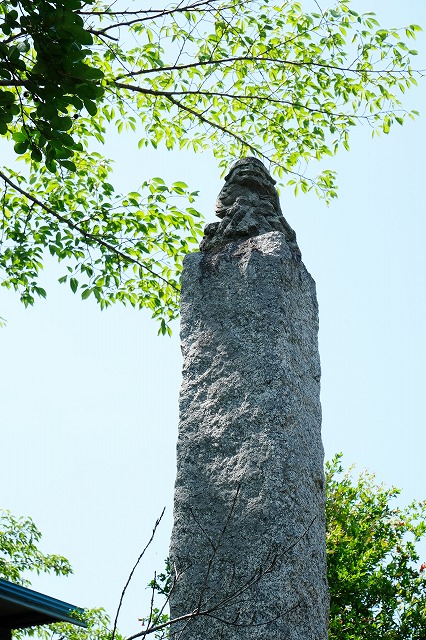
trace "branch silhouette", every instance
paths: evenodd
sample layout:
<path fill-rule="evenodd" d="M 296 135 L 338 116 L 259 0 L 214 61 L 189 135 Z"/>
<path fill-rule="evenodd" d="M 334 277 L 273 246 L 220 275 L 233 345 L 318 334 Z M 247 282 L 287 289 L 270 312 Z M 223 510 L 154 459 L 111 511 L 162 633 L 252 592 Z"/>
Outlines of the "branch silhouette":
<path fill-rule="evenodd" d="M 156 573 L 152 582 L 152 591 L 149 615 L 141 620 L 146 621 L 146 628 L 142 631 L 127 637 L 126 640 L 144 639 L 152 634 L 164 631 L 177 625 L 181 626 L 176 635 L 176 640 L 182 637 L 189 624 L 199 618 L 211 618 L 225 625 L 244 628 L 251 627 L 265 627 L 277 620 L 281 619 L 300 606 L 299 600 L 281 612 L 260 621 L 255 619 L 256 613 L 249 619 L 243 617 L 240 610 L 232 617 L 226 616 L 226 609 L 231 606 L 237 606 L 244 603 L 243 596 L 247 597 L 252 589 L 269 575 L 278 570 L 285 558 L 306 536 L 316 520 L 316 515 L 301 534 L 289 545 L 282 551 L 270 550 L 263 560 L 247 579 L 222 594 L 217 592 L 206 596 L 208 582 L 213 570 L 218 553 L 222 546 L 224 537 L 234 516 L 240 492 L 242 486 L 238 485 L 226 518 L 217 540 L 212 540 L 203 527 L 195 513 L 191 509 L 191 516 L 196 526 L 202 533 L 211 548 L 211 552 L 207 559 L 205 570 L 201 586 L 198 593 L 194 594 L 196 603 L 192 610 L 170 619 L 160 622 L 171 596 L 185 572 L 191 566 L 186 566 L 180 572 L 174 565 L 171 585 L 166 593 L 162 590 L 166 596 L 160 608 L 156 610 L 154 604 L 155 591 L 158 589 Z M 133 575 L 133 570 L 126 584 L 127 587 Z M 236 576 L 234 570 L 232 580 Z M 154 536 L 157 522 L 151 540 Z M 142 557 L 146 549 L 145 548 L 140 557 Z M 121 597 L 124 597 L 125 589 Z"/>

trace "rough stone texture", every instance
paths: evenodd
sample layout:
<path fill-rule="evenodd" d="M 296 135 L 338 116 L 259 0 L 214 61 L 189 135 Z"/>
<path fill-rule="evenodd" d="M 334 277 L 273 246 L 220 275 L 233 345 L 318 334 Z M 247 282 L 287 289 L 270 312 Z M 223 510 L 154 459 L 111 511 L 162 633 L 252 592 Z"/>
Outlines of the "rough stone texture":
<path fill-rule="evenodd" d="M 210 613 L 172 627 L 173 640 L 326 640 L 328 604 L 325 551 L 323 449 L 321 441 L 320 366 L 317 341 L 318 317 L 315 284 L 301 261 L 295 240 L 286 227 L 262 234 L 263 222 L 280 218 L 275 205 L 273 216 L 268 208 L 274 197 L 252 187 L 234 199 L 222 191 L 218 206 L 224 203 L 224 222 L 232 209 L 243 219 L 247 201 L 258 214 L 257 233 L 224 244 L 225 228 L 219 233 L 218 242 L 211 244 L 222 223 L 207 235 L 204 251 L 186 256 L 182 280 L 181 337 L 184 360 L 181 392 L 174 521 L 170 552 L 172 566 L 178 577 L 170 599 L 171 614 L 174 618 L 198 609 Z M 268 213 L 262 218 L 262 205 Z"/>
<path fill-rule="evenodd" d="M 269 173 L 261 161 L 253 157 L 246 157 L 235 162 L 225 178 L 225 184 L 217 198 L 216 207 L 216 214 L 222 222 L 207 224 L 204 231 L 204 237 L 200 245 L 201 251 L 208 251 L 224 245 L 229 242 L 247 237 L 252 237 L 275 230 L 283 233 L 286 239 L 293 256 L 297 259 L 301 259 L 300 251 L 297 245 L 295 233 L 283 216 L 280 206 L 278 194 L 274 186 L 276 182 Z"/>

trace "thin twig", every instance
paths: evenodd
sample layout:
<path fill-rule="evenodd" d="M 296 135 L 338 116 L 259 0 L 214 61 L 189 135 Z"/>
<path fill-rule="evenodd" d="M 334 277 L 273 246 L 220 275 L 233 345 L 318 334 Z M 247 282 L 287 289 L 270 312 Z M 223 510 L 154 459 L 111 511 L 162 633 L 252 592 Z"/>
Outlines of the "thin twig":
<path fill-rule="evenodd" d="M 152 633 L 159 631 L 176 624 L 184 622 L 188 624 L 194 619 L 201 616 L 208 617 L 215 619 L 227 625 L 236 627 L 265 626 L 284 616 L 301 605 L 298 601 L 291 607 L 282 613 L 263 622 L 237 623 L 238 616 L 232 621 L 214 614 L 234 601 L 276 568 L 280 555 L 282 558 L 290 552 L 308 533 L 316 519 L 316 515 L 302 534 L 280 554 L 275 554 L 266 568 L 259 567 L 249 579 L 232 593 L 225 596 L 223 599 L 209 607 L 202 608 L 200 598 L 197 606 L 192 612 L 177 617 L 128 637 L 126 640 L 134 640 L 137 638 L 144 638 Z M 239 486 L 228 516 L 220 537 L 222 537 L 227 528 L 236 504 L 239 488 Z M 208 565 L 207 574 L 207 578 L 211 568 L 212 558 Z"/>
<path fill-rule="evenodd" d="M 114 640 L 115 635 L 117 627 L 118 618 L 126 591 L 129 585 L 135 571 L 138 565 L 154 538 L 157 529 L 160 523 L 165 512 L 166 507 L 164 507 L 159 517 L 156 521 L 150 538 L 138 558 L 131 571 L 121 594 L 120 600 L 118 605 L 114 622 L 113 629 L 110 640 Z"/>
<path fill-rule="evenodd" d="M 117 76 L 117 80 L 129 77 L 133 77 L 150 73 L 169 71 L 180 71 L 185 69 L 215 65 L 216 66 L 238 62 L 272 63 L 295 67 L 318 67 L 333 71 L 347 72 L 359 74 L 381 74 L 386 73 L 399 74 L 416 72 L 420 73 L 424 71 L 423 69 L 419 70 L 394 70 L 356 69 L 349 67 L 342 67 L 321 62 L 288 60 L 271 57 L 253 56 L 237 56 L 214 60 L 210 59 L 181 65 L 166 66 L 140 70 Z"/>

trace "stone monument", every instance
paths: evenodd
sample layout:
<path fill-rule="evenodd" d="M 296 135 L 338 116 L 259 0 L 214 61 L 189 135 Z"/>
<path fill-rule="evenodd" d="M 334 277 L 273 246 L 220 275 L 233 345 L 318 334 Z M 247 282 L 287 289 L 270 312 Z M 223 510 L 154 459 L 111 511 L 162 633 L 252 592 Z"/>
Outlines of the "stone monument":
<path fill-rule="evenodd" d="M 181 342 L 184 361 L 181 394 L 173 527 L 170 556 L 174 584 L 170 597 L 171 618 L 182 618 L 170 628 L 173 640 L 326 640 L 328 609 L 325 545 L 325 496 L 321 434 L 320 365 L 317 342 L 318 309 L 314 282 L 302 263 L 295 233 L 283 217 L 274 181 L 262 163 L 254 158 L 245 158 L 233 164 L 217 201 L 216 212 L 221 221 L 207 226 L 199 251 L 185 257 L 182 281 L 181 318 Z"/>

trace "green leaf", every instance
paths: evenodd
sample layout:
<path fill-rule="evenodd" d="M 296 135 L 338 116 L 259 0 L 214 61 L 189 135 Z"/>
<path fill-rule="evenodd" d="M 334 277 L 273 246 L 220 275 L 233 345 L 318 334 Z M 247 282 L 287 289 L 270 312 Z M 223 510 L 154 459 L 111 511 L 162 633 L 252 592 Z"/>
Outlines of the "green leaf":
<path fill-rule="evenodd" d="M 43 156 L 41 152 L 37 147 L 33 147 L 31 150 L 31 157 L 34 162 L 40 162 L 43 160 Z"/>
<path fill-rule="evenodd" d="M 17 142 L 21 142 L 28 139 L 28 133 L 22 130 L 18 131 L 15 131 L 12 135 L 12 139 Z"/>
<path fill-rule="evenodd" d="M 90 80 L 101 80 L 104 76 L 103 72 L 99 69 L 93 67 L 89 67 L 87 64 L 79 63 L 78 68 L 74 69 L 75 77 L 82 78 Z"/>
<path fill-rule="evenodd" d="M 19 154 L 19 155 L 23 154 L 28 150 L 29 144 L 30 141 L 27 139 L 17 143 L 14 146 L 15 153 Z"/>
<path fill-rule="evenodd" d="M 87 288 L 85 289 L 84 289 L 81 295 L 82 299 L 84 300 L 88 298 L 92 292 L 92 289 L 88 288 Z"/>
<path fill-rule="evenodd" d="M 59 163 L 61 166 L 67 169 L 72 172 L 76 172 L 77 170 L 77 168 L 74 162 L 67 160 L 60 160 Z"/>
<path fill-rule="evenodd" d="M 83 99 L 84 105 L 86 109 L 91 116 L 95 116 L 96 115 L 98 110 L 97 105 L 93 102 L 87 99 Z"/>
<path fill-rule="evenodd" d="M 10 91 L 4 90 L 0 90 L 0 106 L 4 106 L 11 105 L 15 100 L 15 94 Z"/>
<path fill-rule="evenodd" d="M 50 123 L 53 128 L 58 130 L 61 131 L 67 131 L 71 128 L 73 124 L 73 120 L 68 116 L 66 116 L 62 117 L 57 115 L 53 117 L 52 116 Z"/>

